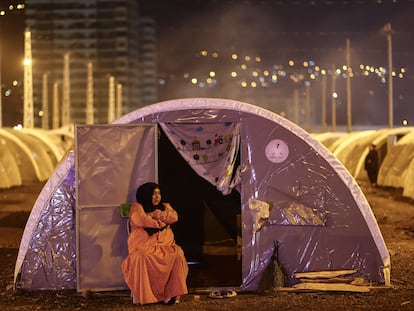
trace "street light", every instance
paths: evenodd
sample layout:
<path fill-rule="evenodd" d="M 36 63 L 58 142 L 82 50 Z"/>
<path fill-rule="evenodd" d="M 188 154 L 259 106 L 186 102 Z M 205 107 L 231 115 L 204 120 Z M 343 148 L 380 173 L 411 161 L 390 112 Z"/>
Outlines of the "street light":
<path fill-rule="evenodd" d="M 391 25 L 392 24 L 388 23 L 384 26 L 384 30 L 387 37 L 388 49 L 388 111 L 389 119 L 388 121 L 390 130 L 392 127 L 393 129 L 393 91 L 392 60 L 392 34 Z"/>
<path fill-rule="evenodd" d="M 27 28 L 25 32 L 24 59 L 24 97 L 23 126 L 26 128 L 34 128 L 34 117 L 33 96 L 33 90 L 32 67 L 32 63 L 31 40 L 31 33 Z"/>
<path fill-rule="evenodd" d="M 331 79 L 332 77 L 331 84 L 331 104 L 332 124 L 332 131 L 335 132 L 336 132 L 336 100 L 337 96 L 336 89 L 336 72 L 335 65 L 332 65 L 332 74 Z"/>
<path fill-rule="evenodd" d="M 346 81 L 347 101 L 347 126 L 348 132 L 352 132 L 352 119 L 351 92 L 351 77 L 352 73 L 351 64 L 350 45 L 350 41 L 348 38 L 346 41 L 346 64 L 347 68 Z"/>

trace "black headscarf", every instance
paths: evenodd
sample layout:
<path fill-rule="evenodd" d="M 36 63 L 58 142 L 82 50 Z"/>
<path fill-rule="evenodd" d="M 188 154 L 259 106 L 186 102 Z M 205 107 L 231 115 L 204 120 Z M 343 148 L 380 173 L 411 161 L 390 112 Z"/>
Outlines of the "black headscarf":
<path fill-rule="evenodd" d="M 136 198 L 137 202 L 141 204 L 143 206 L 144 210 L 146 213 L 154 211 L 156 209 L 164 210 L 165 209 L 161 202 L 160 203 L 159 205 L 153 205 L 152 200 L 152 196 L 155 189 L 160 189 L 159 185 L 153 182 L 149 182 L 142 185 L 137 189 L 136 194 Z"/>
<path fill-rule="evenodd" d="M 152 200 L 152 196 L 155 189 L 160 189 L 159 185 L 155 183 L 151 182 L 149 182 L 142 185 L 137 189 L 136 194 L 136 198 L 137 202 L 141 204 L 143 208 L 146 213 L 154 211 L 155 209 L 166 210 L 161 201 L 159 205 L 153 205 Z M 162 231 L 165 227 L 161 228 L 144 228 L 144 229 L 150 236 L 157 232 Z"/>

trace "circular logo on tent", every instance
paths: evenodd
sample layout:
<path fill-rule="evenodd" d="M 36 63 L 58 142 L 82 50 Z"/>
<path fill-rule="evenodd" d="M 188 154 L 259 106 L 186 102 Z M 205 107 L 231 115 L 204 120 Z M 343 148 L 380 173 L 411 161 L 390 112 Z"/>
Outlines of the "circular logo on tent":
<path fill-rule="evenodd" d="M 286 160 L 289 154 L 289 149 L 286 143 L 282 140 L 278 139 L 273 139 L 275 140 L 270 141 L 266 147 L 265 152 L 267 159 L 273 163 L 280 163 Z"/>

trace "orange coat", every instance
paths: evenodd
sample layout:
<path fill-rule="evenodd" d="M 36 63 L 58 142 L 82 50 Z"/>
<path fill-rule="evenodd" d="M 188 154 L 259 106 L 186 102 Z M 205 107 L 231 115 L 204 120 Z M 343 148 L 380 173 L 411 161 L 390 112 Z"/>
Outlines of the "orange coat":
<path fill-rule="evenodd" d="M 175 243 L 173 232 L 169 225 L 178 221 L 178 216 L 175 210 L 167 203 L 165 211 L 156 210 L 150 213 L 145 213 L 143 208 L 140 203 L 135 203 L 131 206 L 130 217 L 131 232 L 128 238 L 128 255 L 122 264 L 122 271 L 126 282 L 135 298 L 142 304 L 154 303 L 167 300 L 173 297 L 180 296 L 188 293 L 186 282 L 188 271 L 188 267 L 182 248 Z M 161 228 L 167 225 L 165 229 L 150 236 L 143 228 Z"/>

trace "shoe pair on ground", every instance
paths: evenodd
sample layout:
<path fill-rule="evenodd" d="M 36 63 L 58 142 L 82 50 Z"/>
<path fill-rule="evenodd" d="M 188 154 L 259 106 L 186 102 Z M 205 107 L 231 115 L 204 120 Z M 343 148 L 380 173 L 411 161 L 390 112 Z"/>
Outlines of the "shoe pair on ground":
<path fill-rule="evenodd" d="M 209 295 L 210 298 L 219 298 L 217 299 L 224 298 L 230 298 L 235 296 L 238 294 L 233 290 L 221 290 L 223 291 L 217 290 L 213 290 Z"/>

